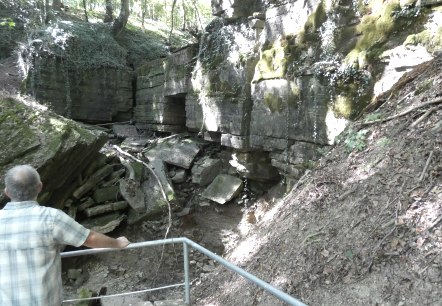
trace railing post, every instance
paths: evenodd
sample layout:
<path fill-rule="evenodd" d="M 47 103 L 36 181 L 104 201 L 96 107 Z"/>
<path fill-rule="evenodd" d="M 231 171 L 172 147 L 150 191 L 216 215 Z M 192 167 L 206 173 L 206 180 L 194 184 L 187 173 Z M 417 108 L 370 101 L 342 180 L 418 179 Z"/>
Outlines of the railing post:
<path fill-rule="evenodd" d="M 188 246 L 186 242 L 183 242 L 183 246 L 184 264 L 184 281 L 185 293 L 184 300 L 186 305 L 190 305 L 190 286 L 189 267 L 189 261 Z"/>

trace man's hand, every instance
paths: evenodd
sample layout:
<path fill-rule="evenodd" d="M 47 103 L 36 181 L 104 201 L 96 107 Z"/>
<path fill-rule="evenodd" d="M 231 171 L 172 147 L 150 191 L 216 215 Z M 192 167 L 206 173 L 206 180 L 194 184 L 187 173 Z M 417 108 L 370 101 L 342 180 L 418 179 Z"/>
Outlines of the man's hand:
<path fill-rule="evenodd" d="M 129 245 L 130 243 L 130 242 L 126 237 L 122 236 L 123 237 L 119 237 L 115 240 L 118 240 L 119 245 L 120 243 L 120 248 L 123 248 Z"/>

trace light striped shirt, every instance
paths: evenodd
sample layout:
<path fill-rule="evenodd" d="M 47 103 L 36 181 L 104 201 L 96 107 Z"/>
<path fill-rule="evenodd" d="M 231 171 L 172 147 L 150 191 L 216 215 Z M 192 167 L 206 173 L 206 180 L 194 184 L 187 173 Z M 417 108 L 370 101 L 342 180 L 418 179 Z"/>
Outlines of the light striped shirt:
<path fill-rule="evenodd" d="M 0 213 L 0 305 L 5 306 L 60 306 L 62 301 L 61 262 L 60 251 L 63 245 L 81 246 L 86 240 L 90 231 L 63 212 L 53 208 L 40 206 L 36 201 L 25 201 L 23 202 L 9 202 Z"/>

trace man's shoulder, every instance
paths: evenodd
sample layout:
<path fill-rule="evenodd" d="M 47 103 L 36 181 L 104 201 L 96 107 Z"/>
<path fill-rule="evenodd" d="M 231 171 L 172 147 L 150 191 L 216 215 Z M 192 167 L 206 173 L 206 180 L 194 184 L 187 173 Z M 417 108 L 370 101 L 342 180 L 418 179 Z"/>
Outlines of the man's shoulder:
<path fill-rule="evenodd" d="M 45 206 L 43 206 L 41 205 L 33 208 L 37 211 L 38 211 L 38 214 L 51 216 L 52 217 L 57 218 L 62 218 L 67 216 L 67 214 L 61 210 L 56 208 Z"/>

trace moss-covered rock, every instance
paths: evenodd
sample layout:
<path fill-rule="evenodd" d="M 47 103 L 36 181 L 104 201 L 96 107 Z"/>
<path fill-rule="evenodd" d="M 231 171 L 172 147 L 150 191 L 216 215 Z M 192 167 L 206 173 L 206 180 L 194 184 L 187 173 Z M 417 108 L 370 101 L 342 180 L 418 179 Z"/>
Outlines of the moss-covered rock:
<path fill-rule="evenodd" d="M 41 106 L 39 107 L 31 106 L 21 101 L 8 97 L 0 97 L 0 134 L 4 142 L 0 149 L 0 173 L 3 174 L 14 165 L 23 164 L 33 165 L 39 172 L 44 183 L 44 189 L 40 197 L 52 205 L 58 207 L 63 204 L 63 200 L 72 192 L 70 183 L 78 177 L 82 171 L 98 154 L 99 150 L 107 140 L 107 136 L 102 133 L 84 129 L 76 123 L 58 116 Z M 1 189 L 4 182 L 0 181 Z"/>

